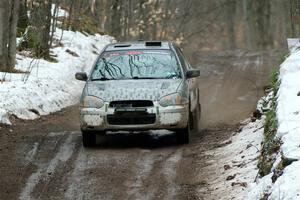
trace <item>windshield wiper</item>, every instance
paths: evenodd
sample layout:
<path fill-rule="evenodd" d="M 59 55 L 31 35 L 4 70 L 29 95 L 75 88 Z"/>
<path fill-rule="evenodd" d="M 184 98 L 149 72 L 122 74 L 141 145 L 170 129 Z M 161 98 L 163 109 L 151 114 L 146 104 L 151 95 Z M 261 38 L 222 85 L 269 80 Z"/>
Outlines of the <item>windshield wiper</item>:
<path fill-rule="evenodd" d="M 161 78 L 153 77 L 141 77 L 135 76 L 131 78 L 134 79 L 159 79 Z"/>
<path fill-rule="evenodd" d="M 167 76 L 164 78 L 170 79 L 179 78 L 181 77 L 177 74 L 171 74 Z"/>
<path fill-rule="evenodd" d="M 91 80 L 94 81 L 102 81 L 113 80 L 115 79 L 111 79 L 103 77 L 101 78 L 96 78 Z"/>

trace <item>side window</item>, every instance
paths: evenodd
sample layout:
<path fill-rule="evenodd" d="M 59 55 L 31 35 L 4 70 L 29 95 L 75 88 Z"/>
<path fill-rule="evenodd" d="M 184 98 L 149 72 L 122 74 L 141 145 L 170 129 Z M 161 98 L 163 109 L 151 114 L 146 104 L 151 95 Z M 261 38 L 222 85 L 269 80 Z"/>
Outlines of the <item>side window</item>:
<path fill-rule="evenodd" d="M 192 67 L 191 66 L 184 55 L 180 48 L 178 48 L 179 53 L 180 53 L 183 58 L 184 61 L 187 68 L 187 69 L 191 69 Z"/>
<path fill-rule="evenodd" d="M 179 57 L 181 63 L 183 63 L 184 71 L 186 71 L 192 68 L 190 64 L 188 62 L 183 53 L 179 47 L 175 47 L 177 53 Z"/>
<path fill-rule="evenodd" d="M 176 54 L 177 54 L 179 59 L 184 71 L 187 71 L 187 66 L 184 58 L 182 53 L 179 48 L 175 46 L 174 49 L 175 47 Z"/>

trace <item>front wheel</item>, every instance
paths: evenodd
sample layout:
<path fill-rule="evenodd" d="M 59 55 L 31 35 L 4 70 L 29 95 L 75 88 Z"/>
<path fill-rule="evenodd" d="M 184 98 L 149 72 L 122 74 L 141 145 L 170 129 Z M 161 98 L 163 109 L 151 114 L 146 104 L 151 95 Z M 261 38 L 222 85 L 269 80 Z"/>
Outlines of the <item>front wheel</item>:
<path fill-rule="evenodd" d="M 82 131 L 82 143 L 84 147 L 92 147 L 96 145 L 96 134 L 92 132 Z"/>
<path fill-rule="evenodd" d="M 201 104 L 198 104 L 195 110 L 192 114 L 193 122 L 193 131 L 198 132 L 200 131 L 201 127 L 200 123 L 201 119 Z"/>
<path fill-rule="evenodd" d="M 176 135 L 177 143 L 180 144 L 188 144 L 190 139 L 190 129 L 189 122 L 187 126 L 188 127 L 181 129 L 180 129 L 176 131 Z"/>

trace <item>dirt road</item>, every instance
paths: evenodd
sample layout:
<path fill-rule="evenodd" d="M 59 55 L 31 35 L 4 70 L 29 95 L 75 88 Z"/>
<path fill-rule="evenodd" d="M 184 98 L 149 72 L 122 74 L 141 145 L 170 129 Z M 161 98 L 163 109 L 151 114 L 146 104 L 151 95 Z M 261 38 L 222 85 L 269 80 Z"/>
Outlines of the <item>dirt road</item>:
<path fill-rule="evenodd" d="M 273 66 L 268 62 L 271 60 L 259 54 L 236 52 L 232 54 L 221 53 L 223 54 L 205 55 L 198 58 L 202 72 L 201 84 L 203 115 L 203 131 L 193 134 L 192 141 L 189 145 L 177 146 L 173 134 L 168 132 L 160 137 L 155 132 L 151 134 L 143 133 L 132 135 L 125 134 L 111 135 L 104 141 L 103 146 L 87 149 L 82 147 L 78 123 L 78 108 L 74 106 L 57 113 L 32 121 L 15 120 L 15 125 L 11 127 L 0 127 L 0 199 L 156 199 L 214 199 L 214 189 L 208 181 L 213 176 L 218 176 L 218 172 L 208 168 L 215 161 L 213 156 L 207 156 L 206 151 L 218 148 L 223 141 L 227 140 L 238 127 L 237 122 L 249 116 L 254 107 L 257 98 L 256 93 L 260 94 L 270 68 L 266 67 L 266 70 L 261 70 L 261 66 Z"/>
<path fill-rule="evenodd" d="M 263 96 L 263 87 L 269 83 L 269 76 L 273 69 L 278 66 L 279 58 L 283 51 L 279 51 L 251 52 L 247 52 L 243 51 L 211 53 L 207 54 L 203 53 L 194 57 L 198 60 L 198 62 L 202 72 L 200 86 L 203 115 L 202 123 L 204 127 L 213 127 L 224 124 L 233 124 L 237 123 L 241 120 L 249 117 L 256 108 L 256 104 L 260 97 Z"/>

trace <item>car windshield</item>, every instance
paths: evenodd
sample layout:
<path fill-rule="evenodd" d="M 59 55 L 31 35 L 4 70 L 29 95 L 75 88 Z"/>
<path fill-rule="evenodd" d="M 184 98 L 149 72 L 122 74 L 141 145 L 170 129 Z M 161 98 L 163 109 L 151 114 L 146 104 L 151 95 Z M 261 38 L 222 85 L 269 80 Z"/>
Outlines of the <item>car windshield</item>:
<path fill-rule="evenodd" d="M 131 51 L 116 51 L 106 52 L 102 54 L 99 58 L 93 71 L 91 77 L 92 81 L 101 80 L 126 79 L 172 79 L 181 78 L 181 71 L 178 63 L 176 58 L 174 54 L 171 50 L 133 50 Z"/>

